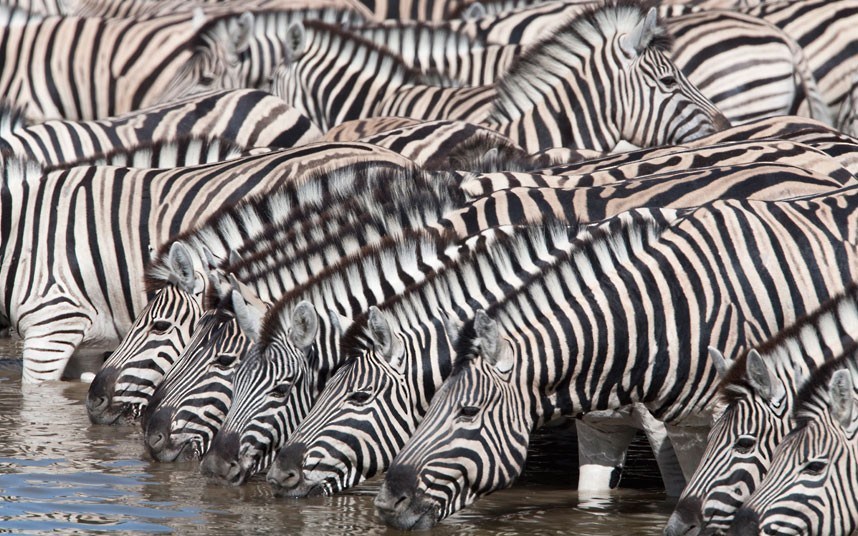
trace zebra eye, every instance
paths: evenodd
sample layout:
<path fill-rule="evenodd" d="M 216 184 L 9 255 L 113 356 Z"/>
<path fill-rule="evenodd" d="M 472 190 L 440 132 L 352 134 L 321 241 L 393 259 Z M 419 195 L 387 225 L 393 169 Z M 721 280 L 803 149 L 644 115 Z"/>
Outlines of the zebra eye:
<path fill-rule="evenodd" d="M 827 460 L 813 460 L 806 463 L 805 467 L 802 469 L 802 473 L 808 474 L 815 475 L 821 474 L 826 468 L 828 463 Z"/>
<path fill-rule="evenodd" d="M 734 445 L 734 449 L 741 454 L 745 454 L 751 451 L 755 447 L 756 443 L 756 438 L 749 436 L 742 436 L 737 439 Z"/>
<path fill-rule="evenodd" d="M 476 406 L 462 406 L 462 407 L 459 413 L 459 418 L 468 420 L 472 419 L 478 415 L 480 408 Z"/>
<path fill-rule="evenodd" d="M 663 76 L 659 79 L 660 83 L 666 87 L 670 88 L 676 85 L 677 83 L 675 76 L 669 74 Z"/>
<path fill-rule="evenodd" d="M 371 393 L 367 391 L 358 391 L 351 394 L 348 398 L 349 401 L 356 404 L 364 404 L 368 402 L 371 398 Z"/>
<path fill-rule="evenodd" d="M 227 368 L 231 366 L 236 359 L 236 355 L 232 354 L 222 354 L 215 360 L 214 365 L 219 368 Z"/>
<path fill-rule="evenodd" d="M 213 74 L 211 73 L 203 73 L 202 75 L 201 73 L 199 80 L 200 84 L 205 85 L 211 85 L 214 83 L 215 79 Z"/>
<path fill-rule="evenodd" d="M 163 320 L 158 320 L 153 323 L 150 329 L 151 333 L 161 334 L 165 333 L 171 329 L 172 325 L 169 321 Z"/>
<path fill-rule="evenodd" d="M 290 393 L 291 389 L 291 384 L 281 384 L 270 391 L 270 396 L 274 398 L 285 398 Z"/>

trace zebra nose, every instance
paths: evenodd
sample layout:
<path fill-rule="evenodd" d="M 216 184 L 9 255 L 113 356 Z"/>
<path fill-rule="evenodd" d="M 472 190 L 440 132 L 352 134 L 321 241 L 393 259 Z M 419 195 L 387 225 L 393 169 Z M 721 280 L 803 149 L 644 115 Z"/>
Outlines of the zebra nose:
<path fill-rule="evenodd" d="M 163 445 L 165 441 L 165 436 L 161 433 L 155 433 L 148 436 L 147 441 L 151 449 L 156 451 L 160 450 Z"/>
<path fill-rule="evenodd" d="M 278 453 L 275 461 L 267 476 L 267 480 L 272 486 L 293 489 L 301 485 L 303 481 L 303 472 L 302 468 L 307 449 L 305 443 L 297 443 L 284 446 Z"/>
<path fill-rule="evenodd" d="M 741 508 L 737 513 L 730 527 L 728 534 L 730 536 L 757 536 L 759 533 L 759 515 L 752 508 Z"/>
<path fill-rule="evenodd" d="M 89 387 L 85 404 L 91 422 L 95 424 L 110 424 L 114 421 L 108 411 L 111 405 L 113 391 L 119 375 L 119 370 L 114 367 L 106 367 L 98 372 Z"/>
<path fill-rule="evenodd" d="M 393 465 L 385 476 L 384 482 L 374 502 L 378 515 L 383 519 L 388 520 L 397 516 L 408 509 L 416 493 L 417 481 L 417 473 L 413 466 L 407 465 Z"/>
<path fill-rule="evenodd" d="M 714 114 L 712 119 L 714 127 L 718 131 L 726 130 L 732 126 L 728 118 L 719 111 Z"/>
<path fill-rule="evenodd" d="M 699 534 L 702 523 L 702 518 L 701 505 L 699 500 L 693 497 L 685 497 L 679 501 L 663 532 L 664 536 L 694 536 Z"/>

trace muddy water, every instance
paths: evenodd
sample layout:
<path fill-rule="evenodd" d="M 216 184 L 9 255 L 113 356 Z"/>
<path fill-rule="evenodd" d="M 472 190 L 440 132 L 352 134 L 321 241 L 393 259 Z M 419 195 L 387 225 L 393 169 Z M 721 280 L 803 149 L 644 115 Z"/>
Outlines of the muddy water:
<path fill-rule="evenodd" d="M 89 425 L 83 403 L 88 385 L 70 382 L 47 384 L 21 390 L 19 348 L 8 339 L 0 339 L 0 532 L 27 533 L 64 532 L 218 534 L 256 533 L 315 534 L 394 534 L 373 517 L 372 500 L 379 483 L 374 481 L 343 495 L 298 501 L 274 497 L 262 479 L 240 488 L 227 488 L 207 483 L 198 473 L 196 464 L 158 464 L 145 459 L 138 427 L 106 427 Z M 659 534 L 672 506 L 657 489 L 621 489 L 605 497 L 579 497 L 570 484 L 575 482 L 567 455 L 544 448 L 533 458 L 517 487 L 484 498 L 471 508 L 444 521 L 431 534 L 504 534 L 601 534 L 608 535 Z"/>

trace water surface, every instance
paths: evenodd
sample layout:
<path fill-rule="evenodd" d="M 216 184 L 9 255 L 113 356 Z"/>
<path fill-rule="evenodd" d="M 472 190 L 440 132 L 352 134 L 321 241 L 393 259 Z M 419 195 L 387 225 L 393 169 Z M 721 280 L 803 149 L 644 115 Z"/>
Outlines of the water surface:
<path fill-rule="evenodd" d="M 209 484 L 198 472 L 198 463 L 162 464 L 145 459 L 141 431 L 135 426 L 96 426 L 89 423 L 83 403 L 89 385 L 73 382 L 59 382 L 21 388 L 20 347 L 9 339 L 0 339 L 0 533 L 91 532 L 141 534 L 174 532 L 182 534 L 233 533 L 323 534 L 329 536 L 344 534 L 402 534 L 386 528 L 373 517 L 372 501 L 379 480 L 338 496 L 296 500 L 275 497 L 261 477 L 238 489 Z M 658 489 L 620 489 L 605 497 L 579 497 L 574 490 L 574 450 L 548 433 L 533 442 L 542 444 L 516 487 L 486 497 L 467 510 L 450 517 L 430 533 L 442 535 L 535 534 L 607 535 L 660 534 L 672 505 Z M 623 482 L 645 487 L 658 484 L 645 476 L 654 472 L 650 462 L 630 473 Z"/>

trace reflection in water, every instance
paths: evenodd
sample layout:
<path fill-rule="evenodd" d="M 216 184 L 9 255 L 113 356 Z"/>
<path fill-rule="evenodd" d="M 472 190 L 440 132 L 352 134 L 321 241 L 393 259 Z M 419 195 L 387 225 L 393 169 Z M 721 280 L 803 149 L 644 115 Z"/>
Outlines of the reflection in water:
<path fill-rule="evenodd" d="M 372 534 L 392 534 L 373 517 L 372 501 L 379 484 L 378 479 L 341 495 L 298 500 L 275 497 L 260 476 L 238 489 L 209 484 L 198 473 L 198 463 L 160 464 L 145 459 L 140 429 L 133 426 L 94 426 L 89 423 L 83 403 L 88 386 L 80 383 L 52 383 L 21 388 L 19 350 L 7 339 L 0 339 L 0 532 L 25 533 L 100 531 L 114 533 L 205 533 Z M 619 490 L 607 496 L 578 497 L 572 489 L 575 481 L 575 454 L 545 448 L 562 435 L 553 432 L 534 439 L 541 449 L 529 460 L 528 469 L 518 487 L 492 495 L 445 521 L 430 533 L 439 535 L 528 534 L 660 534 L 671 508 L 661 492 L 638 490 Z"/>

